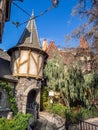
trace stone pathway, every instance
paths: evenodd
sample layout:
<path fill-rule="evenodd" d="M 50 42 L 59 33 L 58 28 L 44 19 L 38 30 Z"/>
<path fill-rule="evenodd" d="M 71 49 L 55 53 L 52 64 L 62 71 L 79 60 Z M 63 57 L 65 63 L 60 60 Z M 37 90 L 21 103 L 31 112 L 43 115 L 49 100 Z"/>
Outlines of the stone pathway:
<path fill-rule="evenodd" d="M 65 120 L 60 117 L 60 116 L 53 114 L 45 112 L 40 112 L 39 114 L 39 118 L 36 123 L 35 128 L 32 130 L 65 130 Z M 92 119 L 84 120 L 87 122 L 98 125 L 98 118 L 90 118 Z"/>
<path fill-rule="evenodd" d="M 57 130 L 57 128 L 55 124 L 48 121 L 49 120 L 43 119 L 38 119 L 35 126 L 34 130 Z"/>
<path fill-rule="evenodd" d="M 98 118 L 91 118 L 85 121 L 91 123 L 97 125 L 98 125 Z"/>
<path fill-rule="evenodd" d="M 39 115 L 40 118 L 37 120 L 34 130 L 65 130 L 65 123 L 64 119 L 63 119 L 59 116 L 45 112 L 40 112 Z"/>

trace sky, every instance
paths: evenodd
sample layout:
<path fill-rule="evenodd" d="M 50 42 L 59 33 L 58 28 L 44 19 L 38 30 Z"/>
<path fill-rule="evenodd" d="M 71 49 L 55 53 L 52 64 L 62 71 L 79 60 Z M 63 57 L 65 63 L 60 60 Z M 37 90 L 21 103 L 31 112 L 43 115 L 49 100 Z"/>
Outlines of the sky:
<path fill-rule="evenodd" d="M 79 25 L 83 22 L 83 20 L 76 16 L 77 17 L 72 17 L 71 14 L 71 12 L 73 8 L 77 3 L 78 0 L 59 0 L 59 4 L 58 7 L 54 8 L 36 19 L 35 18 L 38 34 L 41 44 L 44 38 L 47 39 L 48 43 L 52 40 L 55 42 L 56 46 L 65 47 L 65 48 L 78 46 L 79 45 L 79 41 L 74 39 L 74 40 L 66 42 L 65 37 L 68 34 L 75 29 Z M 18 22 L 22 23 L 25 21 L 29 20 L 30 16 L 29 16 L 22 11 L 18 8 L 12 3 L 11 8 L 10 21 L 5 23 L 3 35 L 2 39 L 2 43 L 0 44 L 0 48 L 7 50 L 15 46 L 17 43 L 25 28 L 27 24 L 28 23 L 23 24 L 17 28 L 16 27 L 12 22 Z M 33 10 L 35 16 L 39 15 L 39 14 L 48 8 L 52 6 L 52 4 L 51 0 L 24 0 L 24 2 L 20 2 L 16 0 L 13 0 L 14 2 L 15 3 L 22 8 L 31 15 Z"/>

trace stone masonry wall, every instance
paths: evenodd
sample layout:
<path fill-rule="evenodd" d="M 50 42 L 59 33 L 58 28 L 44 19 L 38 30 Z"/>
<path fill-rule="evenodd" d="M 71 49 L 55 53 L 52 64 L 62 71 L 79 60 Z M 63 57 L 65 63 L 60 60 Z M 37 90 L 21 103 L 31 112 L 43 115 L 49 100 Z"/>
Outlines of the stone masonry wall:
<path fill-rule="evenodd" d="M 41 86 L 40 81 L 39 83 L 36 79 L 26 78 L 19 78 L 19 81 L 16 87 L 16 99 L 18 107 L 19 112 L 27 113 L 26 112 L 27 97 L 29 92 L 34 89 L 35 91 L 36 89 L 37 94 L 36 101 L 39 105 L 40 103 L 40 92 Z"/>

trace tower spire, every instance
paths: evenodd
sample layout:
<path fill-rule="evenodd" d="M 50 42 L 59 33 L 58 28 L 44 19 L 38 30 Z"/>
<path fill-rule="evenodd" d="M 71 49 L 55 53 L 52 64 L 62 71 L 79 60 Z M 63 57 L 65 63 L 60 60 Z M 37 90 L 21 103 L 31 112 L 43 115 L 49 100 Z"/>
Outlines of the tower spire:
<path fill-rule="evenodd" d="M 83 35 L 80 40 L 80 43 L 79 48 L 88 49 L 89 47 L 89 46 L 86 40 L 86 37 Z"/>
<path fill-rule="evenodd" d="M 40 44 L 38 36 L 37 27 L 36 26 L 35 19 L 33 19 L 34 15 L 34 11 L 32 11 L 32 14 L 30 19 L 22 35 L 19 40 L 17 45 L 20 46 L 25 46 L 23 45 L 28 46 L 29 46 L 37 48 L 40 48 Z"/>

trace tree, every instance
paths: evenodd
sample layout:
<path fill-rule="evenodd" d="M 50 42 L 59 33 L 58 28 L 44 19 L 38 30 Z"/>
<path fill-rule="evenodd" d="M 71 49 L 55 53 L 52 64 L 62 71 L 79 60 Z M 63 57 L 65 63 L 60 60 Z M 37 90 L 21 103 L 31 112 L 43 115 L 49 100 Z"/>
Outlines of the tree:
<path fill-rule="evenodd" d="M 64 70 L 64 64 L 62 59 L 60 55 L 56 54 L 53 56 L 55 57 L 49 60 L 48 61 L 45 68 L 44 73 L 45 77 L 47 77 L 47 84 L 49 89 L 53 89 L 54 91 L 58 91 L 58 87 L 60 83 L 61 82 L 63 77 L 63 73 L 62 73 Z"/>
<path fill-rule="evenodd" d="M 44 73 L 45 77 L 47 77 L 47 84 L 48 88 L 46 89 L 51 90 L 53 90 L 57 92 L 60 92 L 60 97 L 62 101 L 63 99 L 63 103 L 67 105 L 68 107 L 69 105 L 68 100 L 66 99 L 68 99 L 66 94 L 65 93 L 66 89 L 65 86 L 66 82 L 65 77 L 65 72 L 64 63 L 60 55 L 56 54 L 54 54 L 54 56 L 50 61 L 49 59 L 45 68 Z"/>
<path fill-rule="evenodd" d="M 78 15 L 82 17 L 83 20 L 83 16 L 84 17 L 88 18 L 86 23 L 85 23 L 82 25 L 81 25 L 70 34 L 67 36 L 65 37 L 69 38 L 71 37 L 76 38 L 74 37 L 78 38 L 76 37 L 80 38 L 81 36 L 81 35 L 85 34 L 91 44 L 92 43 L 96 48 L 97 51 L 98 49 L 98 0 L 88 0 L 90 1 L 86 0 L 79 0 L 78 5 L 76 5 L 72 11 L 72 15 Z"/>
<path fill-rule="evenodd" d="M 88 100 L 91 101 L 91 105 L 93 103 L 95 103 L 95 99 L 97 94 L 98 94 L 98 74 L 94 71 L 91 72 L 91 73 L 84 75 L 85 83 L 86 88 L 85 95 Z"/>
<path fill-rule="evenodd" d="M 67 83 L 66 85 L 65 83 L 65 88 L 67 88 L 66 94 L 68 98 L 70 106 L 87 105 L 85 103 L 84 93 L 85 89 L 84 81 L 85 83 L 84 79 L 81 69 L 77 66 L 73 66 L 69 68 L 68 67 L 67 75 L 66 73 L 65 79 Z"/>
<path fill-rule="evenodd" d="M 84 101 L 84 77 L 83 77 L 81 69 L 76 66 L 75 67 L 71 66 L 65 68 L 65 66 L 60 56 L 56 55 L 55 54 L 54 58 L 53 58 L 47 62 L 47 65 L 46 65 L 44 73 L 48 80 L 47 79 L 47 83 L 48 89 L 51 89 L 60 93 L 60 101 L 64 103 L 70 110 L 70 108 L 72 105 L 72 103 L 76 102 L 77 100 L 77 102 L 76 106 L 80 101 L 82 103 L 80 103 L 81 105 Z"/>

